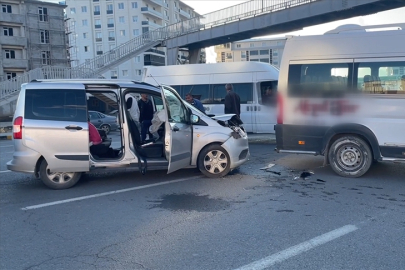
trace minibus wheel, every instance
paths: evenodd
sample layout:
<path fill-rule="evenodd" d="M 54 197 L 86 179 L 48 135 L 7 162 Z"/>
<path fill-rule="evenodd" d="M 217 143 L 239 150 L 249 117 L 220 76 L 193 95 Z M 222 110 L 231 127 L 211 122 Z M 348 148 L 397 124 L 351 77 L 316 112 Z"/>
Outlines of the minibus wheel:
<path fill-rule="evenodd" d="M 362 139 L 356 136 L 343 136 L 334 141 L 329 149 L 328 156 L 330 164 L 332 168 L 338 175 L 346 177 L 359 177 L 363 175 L 368 171 L 371 166 L 373 159 L 372 151 L 367 143 Z"/>
<path fill-rule="evenodd" d="M 48 165 L 48 164 L 45 159 L 43 159 L 40 165 L 39 176 L 43 183 L 50 188 L 53 189 L 59 190 L 60 189 L 65 189 L 69 188 L 73 186 L 77 183 L 81 176 L 81 173 L 77 172 L 50 172 Z"/>
<path fill-rule="evenodd" d="M 213 178 L 222 177 L 228 174 L 230 170 L 230 158 L 228 152 L 224 148 L 217 144 L 213 144 L 206 147 L 201 151 L 198 160 L 198 168 L 205 176 Z"/>

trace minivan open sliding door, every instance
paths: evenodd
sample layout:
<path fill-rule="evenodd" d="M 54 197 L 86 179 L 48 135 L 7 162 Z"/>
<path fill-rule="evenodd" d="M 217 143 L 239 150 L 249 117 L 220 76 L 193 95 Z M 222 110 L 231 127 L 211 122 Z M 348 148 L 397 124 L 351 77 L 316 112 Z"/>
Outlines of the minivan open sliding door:
<path fill-rule="evenodd" d="M 189 166 L 191 161 L 192 137 L 192 127 L 189 120 L 189 113 L 182 101 L 180 97 L 176 94 L 174 90 L 166 86 L 161 86 L 162 94 L 162 98 L 164 102 L 164 108 L 167 113 L 167 120 L 165 123 L 165 150 L 169 160 L 168 174 L 182 168 Z"/>

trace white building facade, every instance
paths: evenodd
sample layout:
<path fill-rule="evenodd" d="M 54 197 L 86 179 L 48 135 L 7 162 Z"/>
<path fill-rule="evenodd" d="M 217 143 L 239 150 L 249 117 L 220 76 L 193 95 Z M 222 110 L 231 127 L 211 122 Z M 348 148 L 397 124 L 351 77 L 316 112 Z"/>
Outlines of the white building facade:
<path fill-rule="evenodd" d="M 286 40 L 286 38 L 269 38 L 267 39 L 251 39 L 228 43 L 215 46 L 215 52 L 217 55 L 216 62 L 228 62 L 251 61 L 256 61 L 268 63 L 273 65 L 279 68 Z"/>
<path fill-rule="evenodd" d="M 73 0 L 67 0 L 66 16 L 68 20 L 70 52 L 72 67 L 79 65 L 120 45 L 146 32 L 184 20 L 191 18 L 198 15 L 192 8 L 180 1 L 174 0 L 85 0 L 78 1 Z M 103 74 L 104 78 L 116 78 L 123 79 L 140 80 L 142 75 L 144 65 L 165 65 L 166 61 L 165 48 L 154 48 L 135 57 Z"/>

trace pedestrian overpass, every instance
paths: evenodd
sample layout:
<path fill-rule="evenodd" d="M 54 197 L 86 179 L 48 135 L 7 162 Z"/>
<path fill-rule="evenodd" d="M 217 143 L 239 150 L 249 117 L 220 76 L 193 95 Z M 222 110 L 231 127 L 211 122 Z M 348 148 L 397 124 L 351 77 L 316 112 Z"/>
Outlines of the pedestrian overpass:
<path fill-rule="evenodd" d="M 405 0 L 252 0 L 247 2 L 214 12 L 153 30 L 145 33 L 99 56 L 76 67 L 69 68 L 63 67 L 49 67 L 39 68 L 7 81 L 0 82 L 0 117 L 13 114 L 15 101 L 21 84 L 36 79 L 97 78 L 109 70 L 156 46 L 165 46 L 167 50 L 167 65 L 173 65 L 177 63 L 178 52 L 179 48 L 189 48 L 189 63 L 197 63 L 200 49 L 206 47 L 246 39 L 257 36 L 270 35 L 284 33 L 323 23 L 369 14 L 405 6 Z"/>

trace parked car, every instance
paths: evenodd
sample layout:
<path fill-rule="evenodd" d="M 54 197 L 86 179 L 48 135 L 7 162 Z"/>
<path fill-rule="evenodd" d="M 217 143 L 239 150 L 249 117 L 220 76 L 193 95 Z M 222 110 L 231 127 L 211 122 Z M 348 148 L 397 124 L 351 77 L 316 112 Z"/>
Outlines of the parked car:
<path fill-rule="evenodd" d="M 105 131 L 106 135 L 107 134 L 111 131 L 117 130 L 118 128 L 117 117 L 109 115 L 104 114 L 100 112 L 94 111 L 89 111 L 90 122 L 96 127 Z"/>
<path fill-rule="evenodd" d="M 96 170 L 103 171 L 110 169 L 115 170 L 134 168 L 144 174 L 149 170 L 165 170 L 170 173 L 183 168 L 198 168 L 204 175 L 215 178 L 224 176 L 247 161 L 249 157 L 249 151 L 247 134 L 238 126 L 228 121 L 234 114 L 230 114 L 214 119 L 209 117 L 183 100 L 174 89 L 168 86 L 156 87 L 148 84 L 129 81 L 103 80 L 42 80 L 31 83 L 22 84 L 13 120 L 13 136 L 14 150 L 13 159 L 7 163 L 7 169 L 12 171 L 32 173 L 51 189 L 66 189 L 75 185 L 83 173 Z M 109 97 L 113 96 L 119 111 L 119 123 L 118 136 L 107 138 L 97 145 L 89 144 L 89 128 L 86 95 L 96 93 Z M 129 111 L 132 105 L 133 99 L 124 99 L 128 95 L 138 95 L 147 94 L 155 112 L 150 130 L 154 138 L 145 142 L 141 140 L 140 131 Z M 107 151 L 99 155 L 94 150 L 94 146 Z"/>

